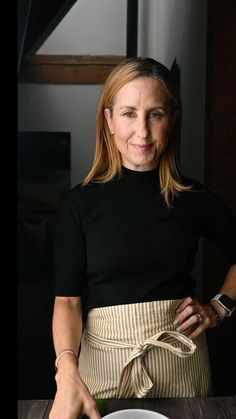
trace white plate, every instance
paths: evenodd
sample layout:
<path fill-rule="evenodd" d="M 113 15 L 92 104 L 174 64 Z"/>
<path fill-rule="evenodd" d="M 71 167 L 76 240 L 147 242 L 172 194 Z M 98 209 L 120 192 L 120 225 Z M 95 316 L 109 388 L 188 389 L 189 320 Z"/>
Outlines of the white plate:
<path fill-rule="evenodd" d="M 121 410 L 113 412 L 103 417 L 102 419 L 169 419 L 169 418 L 157 412 L 149 410 L 143 409 L 124 409 L 126 410 Z"/>

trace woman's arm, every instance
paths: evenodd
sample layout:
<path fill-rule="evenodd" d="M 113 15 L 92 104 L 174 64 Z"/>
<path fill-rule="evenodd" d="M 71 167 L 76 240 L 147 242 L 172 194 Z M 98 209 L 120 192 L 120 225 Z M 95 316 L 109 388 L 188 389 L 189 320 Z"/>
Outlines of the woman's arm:
<path fill-rule="evenodd" d="M 90 394 L 87 388 L 80 377 L 76 358 L 70 353 L 66 353 L 58 360 L 58 369 L 55 377 L 57 385 L 57 390 L 55 398 L 49 417 L 51 419 L 65 418 L 70 419 L 77 419 L 80 415 L 85 414 L 93 419 L 100 419 L 100 414 L 97 408 L 96 403 Z M 54 305 L 53 322 L 53 337 L 56 355 L 66 349 L 70 349 L 77 354 L 79 349 L 82 331 L 82 310 L 80 297 L 56 297 Z"/>
<path fill-rule="evenodd" d="M 217 320 L 215 315 L 209 306 L 201 304 L 200 302 L 190 297 L 186 297 L 180 304 L 177 309 L 175 320 L 174 324 L 176 325 L 178 331 L 184 331 L 191 326 L 195 326 L 194 330 L 190 333 L 189 337 L 194 338 L 201 334 L 204 330 L 210 327 L 215 327 L 217 323 Z M 236 302 L 236 265 L 232 265 L 227 274 L 219 293 L 228 295 L 230 298 Z M 211 303 L 215 308 L 221 320 L 223 320 L 227 315 L 227 311 L 222 307 L 218 301 L 212 300 Z M 201 321 L 199 321 L 199 313 L 200 317 Z"/>
<path fill-rule="evenodd" d="M 224 282 L 219 292 L 219 294 L 225 294 L 231 298 L 232 300 L 236 302 L 236 264 L 232 265 L 227 274 Z M 227 312 L 218 301 L 214 300 L 210 301 L 215 307 L 219 315 L 222 319 L 227 316 Z"/>

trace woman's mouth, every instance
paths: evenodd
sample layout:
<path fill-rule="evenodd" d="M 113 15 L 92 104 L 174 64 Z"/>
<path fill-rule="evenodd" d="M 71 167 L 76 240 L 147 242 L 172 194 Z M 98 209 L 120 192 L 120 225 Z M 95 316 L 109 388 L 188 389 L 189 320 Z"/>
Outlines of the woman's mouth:
<path fill-rule="evenodd" d="M 151 144 L 133 144 L 133 148 L 134 147 L 138 150 L 142 151 L 146 151 L 150 150 L 153 146 L 153 143 L 149 143 Z"/>

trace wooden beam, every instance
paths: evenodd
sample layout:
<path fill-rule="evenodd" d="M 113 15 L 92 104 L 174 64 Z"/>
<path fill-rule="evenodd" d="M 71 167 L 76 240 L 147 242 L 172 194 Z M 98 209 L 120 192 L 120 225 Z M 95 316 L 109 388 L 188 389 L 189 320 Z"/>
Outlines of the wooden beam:
<path fill-rule="evenodd" d="M 19 77 L 19 83 L 59 84 L 103 84 L 108 75 L 114 67 L 126 58 L 125 56 L 107 55 L 96 56 L 84 55 L 35 55 L 29 62 L 25 63 L 20 72 Z"/>

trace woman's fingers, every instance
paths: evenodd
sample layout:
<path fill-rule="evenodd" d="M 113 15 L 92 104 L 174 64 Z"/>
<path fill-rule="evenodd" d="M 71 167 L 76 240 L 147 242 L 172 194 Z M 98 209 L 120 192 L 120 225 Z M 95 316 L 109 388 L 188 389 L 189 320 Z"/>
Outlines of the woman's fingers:
<path fill-rule="evenodd" d="M 211 315 L 207 307 L 201 304 L 196 300 L 190 297 L 187 297 L 182 301 L 177 308 L 176 312 L 176 316 L 174 322 L 175 327 L 176 325 L 176 330 L 180 332 L 187 332 L 187 334 L 190 338 L 194 338 L 201 334 L 206 328 L 213 326 L 214 320 Z"/>
<path fill-rule="evenodd" d="M 194 302 L 192 298 L 191 297 L 187 297 L 187 298 L 183 300 L 176 310 L 176 316 L 174 321 L 174 325 L 178 326 L 178 327 L 187 320 L 194 314 Z M 192 320 L 190 325 L 192 325 L 193 321 L 193 318 Z M 197 321 L 196 317 L 195 319 L 195 323 Z"/>
<path fill-rule="evenodd" d="M 91 399 L 87 405 L 85 402 L 84 409 L 84 413 L 91 419 L 100 419 L 101 417 L 101 415 L 97 406 L 95 400 Z"/>
<path fill-rule="evenodd" d="M 98 410 L 96 409 L 95 409 L 91 411 L 89 415 L 89 418 L 92 419 L 100 419 L 101 417 L 101 416 Z"/>
<path fill-rule="evenodd" d="M 192 304 L 193 304 L 193 299 L 190 297 L 186 297 L 185 299 L 181 301 L 181 302 L 176 309 L 176 314 L 180 313 L 188 306 Z"/>

